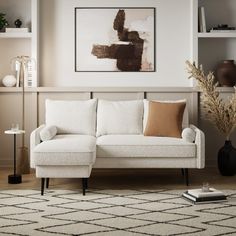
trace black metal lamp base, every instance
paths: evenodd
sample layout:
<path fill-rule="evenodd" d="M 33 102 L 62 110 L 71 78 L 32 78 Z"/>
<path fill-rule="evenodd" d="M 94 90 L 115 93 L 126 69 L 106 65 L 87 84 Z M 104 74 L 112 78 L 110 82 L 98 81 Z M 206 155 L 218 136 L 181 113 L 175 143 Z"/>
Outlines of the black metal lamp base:
<path fill-rule="evenodd" d="M 22 176 L 17 174 L 15 175 L 9 175 L 8 178 L 8 183 L 11 184 L 18 184 L 22 182 Z"/>

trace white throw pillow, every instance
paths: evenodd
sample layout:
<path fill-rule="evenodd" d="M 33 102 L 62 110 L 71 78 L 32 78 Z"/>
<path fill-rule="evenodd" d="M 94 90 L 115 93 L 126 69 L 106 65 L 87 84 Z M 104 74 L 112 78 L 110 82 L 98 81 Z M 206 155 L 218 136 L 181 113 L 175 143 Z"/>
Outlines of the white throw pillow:
<path fill-rule="evenodd" d="M 181 135 L 184 140 L 191 143 L 195 141 L 196 134 L 194 130 L 190 128 L 186 128 L 182 131 L 182 135 Z"/>
<path fill-rule="evenodd" d="M 51 139 L 57 134 L 57 130 L 56 126 L 45 126 L 40 132 L 40 137 L 42 141 L 46 141 Z"/>
<path fill-rule="evenodd" d="M 114 101 L 98 100 L 97 121 L 97 136 L 112 134 L 142 134 L 143 105 L 143 100 L 127 101 Z"/>
<path fill-rule="evenodd" d="M 187 103 L 186 99 L 182 99 L 182 100 L 164 101 L 158 100 L 151 100 L 153 101 L 165 103 L 179 103 L 186 102 L 186 106 L 184 111 L 183 118 L 182 127 L 185 128 L 189 126 L 189 118 L 188 114 Z M 143 132 L 144 132 L 147 122 L 149 110 L 149 100 L 145 99 L 143 100 L 144 104 L 144 108 L 143 125 Z"/>
<path fill-rule="evenodd" d="M 97 101 L 96 99 L 92 99 L 84 101 L 64 101 L 52 100 L 46 99 L 46 126 L 55 125 L 57 128 L 57 134 L 80 134 L 91 135 L 95 136 L 96 122 L 96 109 Z"/>

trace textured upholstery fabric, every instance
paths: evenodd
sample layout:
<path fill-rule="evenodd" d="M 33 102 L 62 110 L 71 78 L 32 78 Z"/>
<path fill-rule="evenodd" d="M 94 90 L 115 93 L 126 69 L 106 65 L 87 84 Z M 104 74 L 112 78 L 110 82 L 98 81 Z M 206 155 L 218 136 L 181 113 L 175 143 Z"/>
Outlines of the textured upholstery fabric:
<path fill-rule="evenodd" d="M 41 126 L 32 132 L 30 141 L 31 167 L 36 169 L 36 176 L 42 178 L 42 177 L 57 178 L 86 178 L 90 176 L 92 168 L 204 168 L 205 164 L 205 142 L 204 133 L 194 126 L 190 125 L 190 127 L 195 133 L 195 141 L 192 143 L 180 138 L 154 137 L 147 137 L 143 136 L 143 127 L 145 128 L 149 102 L 147 101 L 128 101 L 112 102 L 101 100 L 102 106 L 98 107 L 98 117 L 96 117 L 96 100 L 90 100 L 88 101 L 49 101 L 51 108 L 46 110 L 46 115 L 50 116 L 49 109 L 53 114 L 47 124 L 58 122 L 58 124 L 51 124 L 62 128 L 59 132 L 68 132 L 68 134 L 61 134 L 57 135 L 52 139 L 45 142 L 41 142 L 40 133 L 44 126 Z M 187 109 L 185 109 L 183 123 L 183 127 L 188 127 L 188 116 Z M 97 133 L 98 138 L 94 138 L 96 127 L 96 122 L 98 122 L 97 128 L 99 129 Z M 144 114 L 144 127 L 142 121 Z M 90 135 L 80 135 L 85 133 Z"/>
<path fill-rule="evenodd" d="M 188 142 L 192 142 L 191 143 L 195 141 L 196 134 L 194 130 L 190 128 L 185 128 L 182 132 L 182 133 L 181 135 L 184 140 Z"/>
<path fill-rule="evenodd" d="M 44 166 L 38 165 L 36 169 L 36 177 L 39 178 L 88 178 L 90 175 L 92 169 L 92 165 L 71 165 L 67 166 L 51 165 Z"/>
<path fill-rule="evenodd" d="M 44 124 L 40 126 L 33 131 L 30 136 L 30 166 L 33 168 L 35 168 L 35 165 L 33 155 L 34 157 L 33 152 L 34 148 L 39 144 L 40 144 L 41 140 L 40 136 L 40 132 L 45 126 Z"/>
<path fill-rule="evenodd" d="M 196 134 L 195 142 L 197 149 L 196 157 L 197 161 L 197 168 L 204 168 L 205 166 L 205 136 L 203 132 L 195 126 L 194 125 L 190 125 L 190 128 L 194 130 Z"/>
<path fill-rule="evenodd" d="M 127 101 L 114 101 L 98 100 L 97 121 L 97 136 L 105 135 L 110 134 L 141 134 L 143 129 L 142 125 L 143 113 L 143 100 Z"/>
<path fill-rule="evenodd" d="M 94 163 L 96 155 L 96 138 L 92 136 L 84 135 L 56 135 L 54 138 L 46 142 L 42 142 L 36 146 L 33 150 L 33 157 L 34 161 L 33 161 L 35 165 L 59 165 L 57 166 L 64 165 L 86 165 Z"/>
<path fill-rule="evenodd" d="M 149 104 L 149 109 L 148 118 L 144 133 L 145 136 L 151 136 L 172 137 L 181 138 L 183 114 L 186 104 L 185 102 L 177 103 L 169 103 L 163 102 L 165 103 L 150 101 Z"/>
<path fill-rule="evenodd" d="M 197 162 L 197 158 L 193 157 L 157 157 L 159 158 L 153 157 L 143 157 L 145 158 L 139 157 L 112 157 L 114 158 L 106 157 L 99 157 L 95 159 L 97 160 L 96 161 L 92 168 L 199 168 Z"/>
<path fill-rule="evenodd" d="M 149 100 L 145 99 L 143 100 L 144 104 L 144 108 L 143 123 L 143 133 L 145 130 L 146 126 L 148 117 L 149 109 Z M 182 127 L 184 128 L 189 127 L 189 118 L 187 106 L 184 111 L 183 118 Z M 186 99 L 181 99 L 183 100 L 168 101 L 154 100 L 152 101 L 162 102 L 173 103 L 186 102 Z"/>
<path fill-rule="evenodd" d="M 97 157 L 158 157 L 176 157 L 180 158 L 180 162 L 182 157 L 196 157 L 196 145 L 193 143 L 189 143 L 179 138 L 155 137 L 149 137 L 141 135 L 105 135 L 97 138 Z"/>
<path fill-rule="evenodd" d="M 57 130 L 56 126 L 45 126 L 40 132 L 40 137 L 42 141 L 46 141 L 51 139 L 57 134 Z"/>
<path fill-rule="evenodd" d="M 85 101 L 62 101 L 52 100 L 46 99 L 46 126 L 55 125 L 57 128 L 57 134 L 80 134 L 91 135 L 95 136 L 96 120 L 96 109 L 97 101 L 96 99 L 92 99 Z"/>

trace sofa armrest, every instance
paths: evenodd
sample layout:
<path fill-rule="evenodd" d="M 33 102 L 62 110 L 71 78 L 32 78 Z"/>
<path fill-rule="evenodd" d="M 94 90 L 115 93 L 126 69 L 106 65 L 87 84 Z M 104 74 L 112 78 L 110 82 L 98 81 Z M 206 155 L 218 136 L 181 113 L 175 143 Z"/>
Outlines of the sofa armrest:
<path fill-rule="evenodd" d="M 41 141 L 40 136 L 40 132 L 45 126 L 46 125 L 42 125 L 40 126 L 34 130 L 32 132 L 30 136 L 30 164 L 32 168 L 34 168 L 33 159 L 33 149 L 39 144 L 40 144 Z"/>
<path fill-rule="evenodd" d="M 197 147 L 197 168 L 199 168 L 200 169 L 205 167 L 205 137 L 204 133 L 200 129 L 193 125 L 190 125 L 190 128 L 194 130 L 196 134 L 195 141 L 195 143 Z"/>

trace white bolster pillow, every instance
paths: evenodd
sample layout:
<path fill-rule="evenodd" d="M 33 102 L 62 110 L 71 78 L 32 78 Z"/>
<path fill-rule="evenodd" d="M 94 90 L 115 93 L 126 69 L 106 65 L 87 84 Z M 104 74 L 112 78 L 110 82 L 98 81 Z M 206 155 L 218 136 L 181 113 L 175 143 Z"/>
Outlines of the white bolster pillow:
<path fill-rule="evenodd" d="M 42 141 L 46 141 L 51 139 L 57 134 L 57 130 L 56 126 L 45 126 L 40 132 L 40 137 Z"/>
<path fill-rule="evenodd" d="M 188 142 L 193 143 L 195 140 L 196 134 L 194 130 L 190 128 L 186 128 L 182 131 L 182 135 L 181 135 L 184 140 Z"/>

